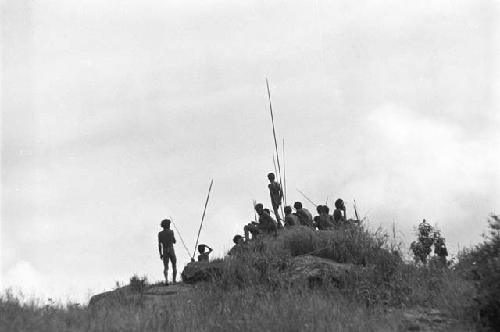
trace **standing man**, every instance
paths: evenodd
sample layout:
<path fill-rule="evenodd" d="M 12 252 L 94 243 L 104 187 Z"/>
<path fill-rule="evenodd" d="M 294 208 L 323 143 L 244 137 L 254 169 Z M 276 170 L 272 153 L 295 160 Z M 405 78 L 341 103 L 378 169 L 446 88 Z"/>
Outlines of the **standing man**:
<path fill-rule="evenodd" d="M 163 229 L 158 235 L 158 242 L 160 258 L 163 261 L 164 269 L 165 284 L 168 285 L 168 277 L 169 261 L 171 262 L 173 271 L 173 283 L 176 283 L 177 268 L 176 267 L 176 257 L 173 245 L 177 242 L 174 236 L 174 232 L 170 229 L 170 225 L 171 221 L 168 219 L 166 219 L 161 222 L 161 226 Z"/>
<path fill-rule="evenodd" d="M 279 214 L 279 208 L 281 204 L 283 196 L 283 192 L 280 183 L 276 182 L 274 173 L 269 173 L 268 176 L 270 183 L 268 186 L 270 192 L 270 196 L 273 210 L 275 215 L 278 222 L 279 223 L 281 222 L 281 218 Z"/>

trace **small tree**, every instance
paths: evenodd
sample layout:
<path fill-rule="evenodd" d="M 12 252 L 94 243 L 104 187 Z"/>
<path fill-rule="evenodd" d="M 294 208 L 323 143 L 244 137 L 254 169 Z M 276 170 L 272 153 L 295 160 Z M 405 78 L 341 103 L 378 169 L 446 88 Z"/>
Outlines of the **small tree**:
<path fill-rule="evenodd" d="M 434 254 L 438 256 L 441 261 L 446 265 L 446 257 L 448 254 L 445 244 L 445 239 L 441 235 L 440 230 L 439 230 L 431 225 L 424 219 L 423 219 L 422 223 L 419 224 L 416 232 L 417 234 L 417 241 L 413 241 L 410 246 L 411 251 L 412 250 L 416 263 L 421 262 L 425 265 L 428 261 L 428 258 L 432 251 L 432 246 L 434 246 Z"/>

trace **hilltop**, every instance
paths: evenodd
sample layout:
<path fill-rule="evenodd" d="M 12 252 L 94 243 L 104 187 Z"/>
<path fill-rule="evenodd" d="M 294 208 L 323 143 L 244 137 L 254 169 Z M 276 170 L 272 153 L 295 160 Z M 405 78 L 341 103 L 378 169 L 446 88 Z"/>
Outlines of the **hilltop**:
<path fill-rule="evenodd" d="M 184 282 L 174 285 L 148 284 L 146 279 L 132 277 L 130 285 L 94 296 L 87 307 L 51 308 L 42 309 L 17 307 L 17 316 L 21 314 L 32 320 L 34 315 L 39 318 L 37 331 L 160 331 L 219 331 L 234 330 L 257 331 L 449 331 L 468 331 L 477 329 L 479 312 L 474 300 L 477 292 L 473 281 L 466 278 L 456 270 L 430 262 L 428 266 L 416 265 L 401 258 L 396 248 L 388 242 L 388 236 L 379 230 L 371 232 L 361 225 L 352 225 L 336 231 L 317 231 L 301 226 L 281 230 L 277 236 L 264 236 L 246 243 L 236 254 L 206 263 L 189 264 L 183 271 Z M 14 313 L 16 308 L 12 301 L 3 301 L 3 316 Z M 31 330 L 18 322 L 1 323 L 10 330 Z M 11 311 L 6 310 L 8 304 Z"/>

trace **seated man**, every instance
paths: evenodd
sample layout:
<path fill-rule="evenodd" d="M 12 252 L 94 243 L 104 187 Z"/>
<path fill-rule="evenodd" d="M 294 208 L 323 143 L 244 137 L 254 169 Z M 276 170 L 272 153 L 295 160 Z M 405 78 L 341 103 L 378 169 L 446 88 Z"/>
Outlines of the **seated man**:
<path fill-rule="evenodd" d="M 307 226 L 309 227 L 313 227 L 313 220 L 312 215 L 307 209 L 302 207 L 302 203 L 300 202 L 295 202 L 294 205 L 295 211 L 296 209 L 296 214 L 299 219 L 301 225 Z"/>
<path fill-rule="evenodd" d="M 262 203 L 255 204 L 255 209 L 258 215 L 259 215 L 259 219 L 258 223 L 252 222 L 244 227 L 245 235 L 245 239 L 249 241 L 249 231 L 252 235 L 252 239 L 260 234 L 272 234 L 277 235 L 277 227 L 276 223 L 269 214 L 265 212 Z"/>
<path fill-rule="evenodd" d="M 294 214 L 292 214 L 292 210 L 290 206 L 286 206 L 284 207 L 285 219 L 285 227 L 289 227 L 293 226 L 300 225 L 300 222 L 298 217 Z"/>
<path fill-rule="evenodd" d="M 234 246 L 229 250 L 228 255 L 236 255 L 240 253 L 243 249 L 245 244 L 245 240 L 244 239 L 241 235 L 238 234 L 234 236 L 233 239 Z"/>
<path fill-rule="evenodd" d="M 331 215 L 329 215 L 329 208 L 325 205 L 320 205 L 317 207 L 317 211 L 319 215 L 314 218 L 315 223 L 314 223 L 316 227 L 320 230 L 324 230 L 331 229 L 334 227 L 333 219 Z"/>
<path fill-rule="evenodd" d="M 336 209 L 334 211 L 333 218 L 335 226 L 336 227 L 338 227 L 346 224 L 346 210 L 345 205 L 343 200 L 339 198 L 335 201 L 335 205 Z"/>
<path fill-rule="evenodd" d="M 198 246 L 198 251 L 199 253 L 198 258 L 198 262 L 209 262 L 209 254 L 214 250 L 207 245 L 201 244 L 199 245 Z M 208 251 L 205 251 L 205 249 L 208 249 Z"/>

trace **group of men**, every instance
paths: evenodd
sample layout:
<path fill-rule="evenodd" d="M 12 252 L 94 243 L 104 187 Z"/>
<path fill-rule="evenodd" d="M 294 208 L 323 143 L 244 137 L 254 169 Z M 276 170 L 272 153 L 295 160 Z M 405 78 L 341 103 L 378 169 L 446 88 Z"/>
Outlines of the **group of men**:
<path fill-rule="evenodd" d="M 305 226 L 320 230 L 336 229 L 347 223 L 346 214 L 346 208 L 343 200 L 339 198 L 335 202 L 335 209 L 332 216 L 327 205 L 320 205 L 316 208 L 318 215 L 313 218 L 311 212 L 302 206 L 302 203 L 298 201 L 294 203 L 295 213 L 290 206 L 283 207 L 284 217 L 282 219 L 279 212 L 283 199 L 283 192 L 281 184 L 276 181 L 274 173 L 269 173 L 268 178 L 270 182 L 268 186 L 270 194 L 272 208 L 276 219 L 275 221 L 271 216 L 271 212 L 260 203 L 256 203 L 254 207 L 259 219 L 254 221 L 244 226 L 244 237 L 238 234 L 234 236 L 233 241 L 236 245 L 227 253 L 230 255 L 234 254 L 243 243 L 256 237 L 262 234 L 268 234 L 277 235 L 278 230 L 284 227 Z M 173 246 L 176 242 L 174 234 L 170 227 L 171 220 L 165 219 L 160 223 L 163 230 L 158 234 L 159 252 L 164 265 L 164 275 L 166 281 L 170 262 L 173 269 L 173 282 L 176 283 L 176 258 Z M 198 261 L 207 261 L 212 249 L 205 245 L 198 245 L 199 254 Z M 205 249 L 209 249 L 208 253 Z"/>
<path fill-rule="evenodd" d="M 271 217 L 269 209 L 265 209 L 261 203 L 255 204 L 255 210 L 258 216 L 258 221 L 254 221 L 248 224 L 244 227 L 245 241 L 250 239 L 250 234 L 253 238 L 261 234 L 277 234 L 278 229 L 285 227 L 289 227 L 301 225 L 320 230 L 334 229 L 339 227 L 347 222 L 346 215 L 346 209 L 343 200 L 339 198 L 335 203 L 335 209 L 333 215 L 329 214 L 329 207 L 325 205 L 317 205 L 317 211 L 318 215 L 313 218 L 311 212 L 302 206 L 302 203 L 298 201 L 294 203 L 295 212 L 292 212 L 292 206 L 284 206 L 284 218 L 282 219 L 279 213 L 279 209 L 282 203 L 283 197 L 283 193 L 281 185 L 276 181 L 274 173 L 269 173 L 268 178 L 270 182 L 268 186 L 270 194 L 271 202 L 276 221 Z M 236 243 L 236 239 L 239 243 L 244 238 L 238 235 L 232 240 Z"/>

